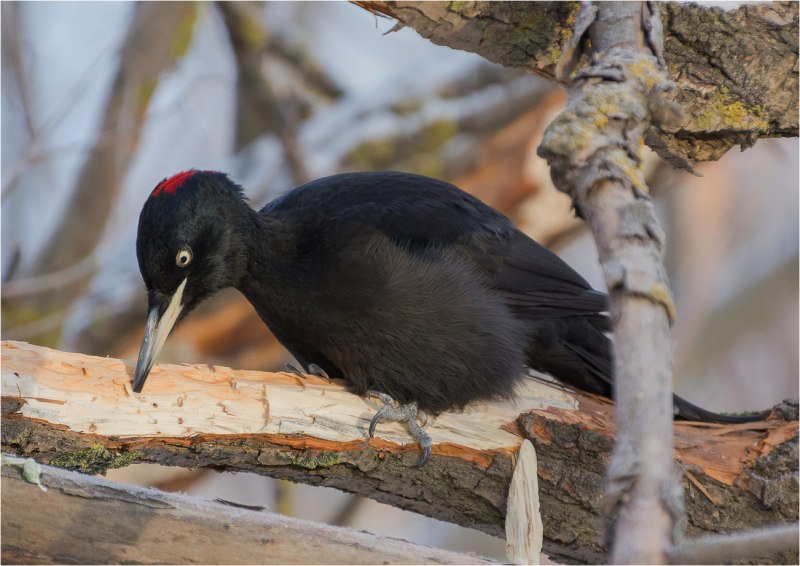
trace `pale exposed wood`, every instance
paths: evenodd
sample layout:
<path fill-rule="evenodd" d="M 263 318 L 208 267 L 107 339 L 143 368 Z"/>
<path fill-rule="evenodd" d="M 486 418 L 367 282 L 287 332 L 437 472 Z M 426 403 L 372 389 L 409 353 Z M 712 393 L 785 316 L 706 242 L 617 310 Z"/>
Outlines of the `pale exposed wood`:
<path fill-rule="evenodd" d="M 366 431 L 378 405 L 348 392 L 340 383 L 330 383 L 312 376 L 305 380 L 290 373 L 235 371 L 225 367 L 182 365 L 161 365 L 154 367 L 142 394 L 132 393 L 130 382 L 134 363 L 55 351 L 17 342 L 3 342 L 2 395 L 23 397 L 26 401 L 19 411 L 22 416 L 62 425 L 76 432 L 118 437 L 189 437 L 199 434 L 256 434 L 283 435 L 304 434 L 310 442 L 367 443 Z M 519 400 L 478 405 L 459 414 L 446 413 L 428 423 L 427 428 L 434 440 L 433 454 L 459 450 L 485 460 L 485 451 L 516 452 L 522 438 L 502 428 L 511 425 L 522 410 L 551 406 L 574 407 L 577 401 L 568 393 L 528 379 L 520 389 Z M 385 422 L 378 427 L 373 443 L 402 445 L 414 442 L 402 424 Z"/>
<path fill-rule="evenodd" d="M 162 564 L 482 564 L 491 562 L 475 556 L 446 551 L 359 531 L 298 520 L 262 510 L 248 509 L 183 495 L 125 485 L 52 467 L 42 466 L 41 481 L 48 488 L 46 493 L 34 484 L 25 481 L 16 467 L 4 466 L 2 472 L 2 559 L 3 563 L 34 564 L 62 563 L 81 564 L 110 564 L 119 563 Z"/>
<path fill-rule="evenodd" d="M 513 564 L 540 564 L 540 555 L 543 543 L 543 528 L 540 507 L 536 453 L 532 443 L 526 439 L 521 444 L 509 490 L 508 502 L 505 525 L 507 559 Z"/>
<path fill-rule="evenodd" d="M 2 343 L 3 404 L 2 443 L 4 452 L 36 457 L 40 461 L 97 473 L 134 462 L 151 462 L 175 466 L 251 472 L 346 490 L 398 507 L 502 536 L 515 453 L 523 438 L 531 439 L 536 449 L 545 553 L 556 559 L 594 563 L 605 560 L 601 532 L 602 475 L 614 444 L 613 404 L 601 398 L 553 389 L 545 395 L 562 406 L 531 410 L 540 404 L 532 399 L 442 416 L 429 426 L 435 443 L 432 460 L 422 469 L 415 468 L 418 451 L 401 428 L 379 426 L 379 437 L 368 441 L 363 435 L 373 408 L 334 385 L 312 378 L 306 382 L 287 374 L 263 374 L 202 366 L 157 366 L 142 396 L 129 392 L 133 363 L 55 351 L 22 343 Z M 797 520 L 797 423 L 781 416 L 797 409 L 788 405 L 768 421 L 738 425 L 676 424 L 676 459 L 716 501 L 716 505 L 689 479 L 683 481 L 690 535 L 741 530 L 752 526 Z M 132 436 L 100 435 L 100 429 L 120 432 L 133 428 Z M 263 389 L 271 405 L 265 429 Z M 791 555 L 781 555 L 771 561 L 795 560 Z M 263 429 L 283 432 L 246 432 Z"/>

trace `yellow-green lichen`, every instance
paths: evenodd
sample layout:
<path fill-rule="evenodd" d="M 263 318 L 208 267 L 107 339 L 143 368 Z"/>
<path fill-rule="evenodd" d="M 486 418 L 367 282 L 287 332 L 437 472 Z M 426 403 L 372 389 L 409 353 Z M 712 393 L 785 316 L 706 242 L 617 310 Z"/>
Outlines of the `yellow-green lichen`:
<path fill-rule="evenodd" d="M 449 1 L 446 6 L 447 11 L 457 14 L 463 17 L 469 17 L 469 10 L 475 6 L 475 2 L 461 1 Z"/>
<path fill-rule="evenodd" d="M 137 455 L 136 451 L 118 453 L 114 453 L 110 451 L 105 447 L 99 444 L 93 444 L 91 447 L 55 457 L 50 462 L 51 465 L 90 474 L 100 474 L 104 473 L 109 469 L 125 467 L 130 464 L 136 459 Z"/>
<path fill-rule="evenodd" d="M 569 11 L 564 23 L 565 32 L 569 35 L 569 39 L 571 39 L 572 34 L 574 26 L 577 21 L 577 17 L 582 5 L 582 3 L 578 1 L 571 1 L 566 3 Z"/>
<path fill-rule="evenodd" d="M 342 463 L 346 460 L 341 452 L 320 452 L 307 457 L 305 454 L 298 454 L 294 459 L 294 464 L 307 469 L 326 468 Z"/>
<path fill-rule="evenodd" d="M 722 129 L 739 130 L 767 130 L 768 123 L 764 109 L 760 107 L 750 107 L 739 101 L 732 99 L 729 90 L 725 87 L 721 87 L 718 92 L 713 94 L 706 107 L 695 119 L 695 123 L 700 130 L 710 131 Z"/>
<path fill-rule="evenodd" d="M 614 87 L 601 85 L 587 91 L 574 109 L 562 112 L 547 128 L 543 145 L 547 146 L 552 153 L 564 156 L 584 151 L 597 142 L 598 133 L 608 126 L 609 121 L 613 118 L 630 117 L 640 120 L 647 118 L 647 111 L 636 97 L 621 95 Z"/>
<path fill-rule="evenodd" d="M 557 37 L 556 41 L 549 46 L 548 53 L 550 63 L 557 64 L 560 59 L 563 52 L 563 48 L 570 42 L 573 36 L 575 23 L 577 19 L 577 15 L 580 10 L 581 2 L 568 2 L 569 7 L 569 11 L 562 25 L 558 25 L 555 33 L 553 37 Z"/>
<path fill-rule="evenodd" d="M 617 149 L 606 155 L 606 161 L 608 165 L 613 165 L 616 169 L 616 173 L 625 179 L 629 180 L 633 189 L 638 192 L 644 194 L 650 192 L 644 179 L 641 167 L 633 160 L 628 156 L 627 152 L 621 149 Z"/>
<path fill-rule="evenodd" d="M 551 152 L 557 155 L 564 156 L 583 151 L 596 133 L 596 128 L 582 119 L 578 119 L 575 113 L 570 111 L 561 113 L 547 128 L 542 144 Z"/>
<path fill-rule="evenodd" d="M 641 82 L 645 87 L 647 91 L 651 90 L 657 85 L 662 82 L 663 77 L 657 66 L 655 61 L 649 58 L 640 57 L 628 65 L 628 69 L 632 76 Z"/>
<path fill-rule="evenodd" d="M 260 464 L 267 466 L 287 466 L 292 465 L 301 467 L 306 469 L 327 468 L 345 462 L 346 460 L 342 452 L 287 452 L 271 450 L 264 450 L 259 455 L 257 459 Z"/>

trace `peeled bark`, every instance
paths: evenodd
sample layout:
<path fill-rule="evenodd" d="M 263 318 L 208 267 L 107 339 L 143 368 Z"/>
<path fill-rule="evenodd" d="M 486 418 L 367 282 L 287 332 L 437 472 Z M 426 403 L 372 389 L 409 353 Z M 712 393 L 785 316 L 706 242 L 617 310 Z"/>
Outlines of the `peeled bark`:
<path fill-rule="evenodd" d="M 602 477 L 614 444 L 613 405 L 607 400 L 527 380 L 517 404 L 495 403 L 469 409 L 462 414 L 444 414 L 427 426 L 434 442 L 432 459 L 424 468 L 416 469 L 417 448 L 399 424 L 381 424 L 374 439 L 365 438 L 366 427 L 375 408 L 341 387 L 312 377 L 305 381 L 289 374 L 236 371 L 221 367 L 160 365 L 154 368 L 143 396 L 130 391 L 133 363 L 57 351 L 16 342 L 2 342 L 2 447 L 5 452 L 34 457 L 42 462 L 92 473 L 137 462 L 232 471 L 247 471 L 315 485 L 333 487 L 503 537 L 505 509 L 515 456 L 523 438 L 530 438 L 536 447 L 545 553 L 560 561 L 603 562 L 606 553 L 601 534 Z M 684 473 L 682 481 L 691 537 L 797 520 L 797 421 L 797 404 L 778 408 L 768 421 L 736 425 L 675 423 L 675 458 Z M 784 554 L 769 557 L 772 562 L 796 561 L 797 557 Z"/>

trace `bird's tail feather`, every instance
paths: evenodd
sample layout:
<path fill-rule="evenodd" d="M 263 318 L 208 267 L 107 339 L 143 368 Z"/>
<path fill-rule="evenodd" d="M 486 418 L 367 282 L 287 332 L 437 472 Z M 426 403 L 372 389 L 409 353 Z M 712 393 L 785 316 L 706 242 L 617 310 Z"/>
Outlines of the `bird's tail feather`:
<path fill-rule="evenodd" d="M 613 397 L 613 379 L 614 367 L 612 342 L 603 332 L 607 321 L 602 315 L 581 317 L 566 317 L 562 319 L 527 321 L 534 337 L 528 352 L 528 364 L 531 368 L 551 375 L 561 382 L 585 391 Z M 673 394 L 674 417 L 681 420 L 727 424 L 754 422 L 766 419 L 770 411 L 738 415 L 720 414 L 701 408 L 678 396 Z"/>
<path fill-rule="evenodd" d="M 673 395 L 674 418 L 690 421 L 726 424 L 745 423 L 765 420 L 770 413 L 769 410 L 750 414 L 732 415 L 716 413 L 697 406 L 676 395 Z"/>

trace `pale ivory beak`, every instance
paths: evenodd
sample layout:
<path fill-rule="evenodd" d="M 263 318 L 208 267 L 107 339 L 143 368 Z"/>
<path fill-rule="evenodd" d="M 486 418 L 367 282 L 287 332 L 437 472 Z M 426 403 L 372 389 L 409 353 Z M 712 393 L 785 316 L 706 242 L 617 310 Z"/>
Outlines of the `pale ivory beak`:
<path fill-rule="evenodd" d="M 133 385 L 133 391 L 139 393 L 141 391 L 157 355 L 163 346 L 171 330 L 175 324 L 183 308 L 182 297 L 188 279 L 184 279 L 172 296 L 163 314 L 159 318 L 159 313 L 161 309 L 161 304 L 150 304 L 148 316 L 143 339 L 137 363 Z"/>

